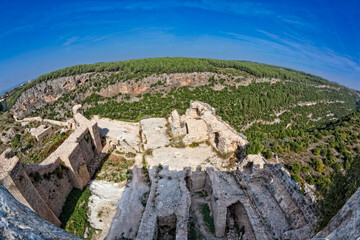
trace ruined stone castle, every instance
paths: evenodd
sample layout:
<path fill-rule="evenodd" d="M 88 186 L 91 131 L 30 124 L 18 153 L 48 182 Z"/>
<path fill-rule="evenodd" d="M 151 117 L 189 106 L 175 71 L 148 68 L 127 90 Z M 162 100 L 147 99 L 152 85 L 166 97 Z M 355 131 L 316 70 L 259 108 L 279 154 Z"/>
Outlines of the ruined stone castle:
<path fill-rule="evenodd" d="M 143 155 L 149 167 L 149 177 L 147 181 L 143 170 L 135 167 L 133 171 L 133 176 L 121 199 L 108 234 L 107 239 L 188 239 L 190 228 L 196 228 L 205 239 L 307 239 L 313 235 L 313 224 L 315 220 L 313 203 L 310 196 L 301 194 L 299 186 L 291 179 L 289 173 L 279 164 L 270 164 L 260 155 L 251 155 L 244 158 L 231 170 L 226 169 L 231 153 L 241 153 L 248 143 L 246 137 L 238 133 L 216 115 L 215 110 L 206 104 L 196 101 L 191 103 L 190 107 L 182 117 L 174 110 L 167 120 L 161 118 L 145 119 L 141 121 L 138 126 L 141 136 L 138 141 L 142 142 L 144 150 L 152 153 Z M 203 208 L 208 208 L 214 222 L 214 229 L 210 231 L 202 215 Z M 171 146 L 171 139 L 180 137 L 184 143 L 185 147 L 179 148 Z M 195 142 L 200 143 L 198 147 L 188 147 Z M 167 135 L 166 130 L 170 129 Z"/>
<path fill-rule="evenodd" d="M 279 164 L 269 163 L 260 155 L 241 156 L 248 143 L 245 136 L 237 132 L 220 118 L 212 107 L 199 101 L 193 101 L 184 115 L 180 116 L 177 111 L 173 111 L 167 118 L 146 118 L 137 123 L 131 123 L 95 118 L 88 120 L 77 111 L 78 107 L 74 108 L 74 124 L 62 123 L 55 124 L 68 125 L 75 130 L 58 149 L 40 164 L 24 165 L 8 150 L 0 155 L 0 181 L 16 199 L 36 212 L 44 219 L 58 226 L 61 224 L 58 218 L 66 199 L 73 187 L 81 189 L 87 184 L 101 163 L 101 153 L 103 149 L 101 138 L 105 139 L 106 147 L 117 151 L 136 155 L 131 179 L 124 188 L 112 220 L 107 228 L 102 229 L 107 235 L 106 239 L 186 239 L 195 232 L 205 239 L 308 239 L 314 235 L 313 227 L 316 220 L 313 203 L 309 193 L 302 194 L 298 185 L 290 178 L 290 174 Z M 235 164 L 231 165 L 231 159 L 238 159 Z"/>

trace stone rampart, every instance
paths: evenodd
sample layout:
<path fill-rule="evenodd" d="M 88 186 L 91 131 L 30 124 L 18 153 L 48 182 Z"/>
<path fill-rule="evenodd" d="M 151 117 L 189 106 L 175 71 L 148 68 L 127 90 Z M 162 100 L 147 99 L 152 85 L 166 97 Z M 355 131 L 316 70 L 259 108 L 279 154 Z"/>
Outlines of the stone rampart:
<path fill-rule="evenodd" d="M 3 166 L 2 171 L 0 178 L 0 183 L 9 190 L 18 201 L 29 207 L 33 210 L 40 216 L 44 219 L 52 223 L 57 226 L 61 226 L 61 222 L 59 220 L 42 198 L 32 183 L 29 177 L 26 173 L 24 169 L 23 165 L 16 156 L 9 158 L 5 156 L 11 152 L 10 148 L 0 155 L 1 165 Z"/>
<path fill-rule="evenodd" d="M 301 194 L 299 185 L 293 180 L 291 178 L 289 174 L 282 166 L 281 164 L 271 165 L 273 164 L 267 164 L 266 167 L 270 169 L 273 173 L 280 181 L 281 185 L 284 187 L 288 194 L 299 209 L 300 209 L 308 223 L 312 224 L 316 222 L 317 218 L 314 213 L 315 212 L 314 205 L 310 196 Z"/>
<path fill-rule="evenodd" d="M 101 161 L 100 155 L 102 148 L 101 140 L 96 122 L 87 120 L 85 117 L 78 117 L 81 121 L 78 128 L 69 136 L 59 148 L 52 153 L 49 157 L 39 164 L 32 164 L 24 166 L 17 157 L 12 157 L 10 149 L 4 152 L 0 157 L 0 182 L 21 202 L 31 208 L 43 218 L 58 226 L 61 224 L 57 217 L 61 214 L 62 208 L 68 195 L 73 187 L 81 189 L 86 185 L 98 167 Z"/>

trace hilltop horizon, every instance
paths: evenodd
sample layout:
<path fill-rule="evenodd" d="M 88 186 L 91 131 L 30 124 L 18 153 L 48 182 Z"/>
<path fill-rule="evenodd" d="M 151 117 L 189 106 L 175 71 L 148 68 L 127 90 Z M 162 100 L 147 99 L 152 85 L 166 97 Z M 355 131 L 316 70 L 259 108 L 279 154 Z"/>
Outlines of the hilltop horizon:
<path fill-rule="evenodd" d="M 284 1 L 271 2 L 259 0 L 255 1 L 226 1 L 218 2 L 209 0 L 199 1 L 153 1 L 151 6 L 145 1 L 136 2 L 107 0 L 89 2 L 85 5 L 82 1 L 61 2 L 57 1 L 46 2 L 42 1 L 32 2 L 4 2 L 0 11 L 2 20 L 0 26 L 0 44 L 3 48 L 0 54 L 0 90 L 6 89 L 54 70 L 73 65 L 152 57 L 171 56 L 197 57 L 223 59 L 241 59 L 296 69 L 322 77 L 353 89 L 360 90 L 360 78 L 359 47 L 356 43 L 360 41 L 358 14 L 359 3 L 349 2 L 344 3 L 315 1 L 304 1 L 300 3 Z"/>

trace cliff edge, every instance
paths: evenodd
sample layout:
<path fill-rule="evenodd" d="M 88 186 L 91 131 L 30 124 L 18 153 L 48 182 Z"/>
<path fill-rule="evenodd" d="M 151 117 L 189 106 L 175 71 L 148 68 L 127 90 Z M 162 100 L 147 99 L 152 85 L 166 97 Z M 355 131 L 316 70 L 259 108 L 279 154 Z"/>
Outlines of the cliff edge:
<path fill-rule="evenodd" d="M 0 185 L 0 239 L 60 239 L 82 239 L 72 235 L 64 230 L 57 227 L 41 218 L 31 210 L 27 207 L 16 200 L 8 191 L 4 186 Z"/>

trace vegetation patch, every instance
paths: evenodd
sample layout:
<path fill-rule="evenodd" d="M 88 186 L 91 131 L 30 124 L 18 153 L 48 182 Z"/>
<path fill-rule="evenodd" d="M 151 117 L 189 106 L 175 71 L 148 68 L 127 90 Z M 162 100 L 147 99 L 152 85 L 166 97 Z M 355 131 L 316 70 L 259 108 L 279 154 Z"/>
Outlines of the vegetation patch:
<path fill-rule="evenodd" d="M 170 139 L 170 144 L 172 147 L 179 148 L 185 148 L 186 146 L 184 142 L 183 141 L 184 136 L 176 136 L 178 137 L 174 137 Z"/>
<path fill-rule="evenodd" d="M 62 223 L 61 227 L 67 231 L 79 237 L 84 237 L 87 233 L 87 239 L 92 239 L 92 235 L 94 234 L 95 230 L 89 223 L 87 214 L 88 210 L 89 197 L 92 195 L 88 187 L 86 187 L 82 190 L 74 188 L 70 193 L 66 201 L 61 214 L 59 218 Z"/>
<path fill-rule="evenodd" d="M 189 147 L 194 148 L 198 147 L 200 144 L 199 142 L 191 142 L 193 143 L 189 144 Z"/>
<path fill-rule="evenodd" d="M 203 238 L 202 234 L 201 233 L 197 227 L 196 226 L 193 219 L 190 219 L 189 229 L 188 234 L 188 239 L 191 240 L 202 240 Z"/>
<path fill-rule="evenodd" d="M 201 197 L 205 198 L 209 196 L 208 195 L 207 191 L 203 190 L 195 192 L 195 193 Z"/>
<path fill-rule="evenodd" d="M 11 148 L 16 156 L 20 159 L 20 161 L 26 164 L 30 164 L 39 163 L 43 161 L 61 145 L 68 137 L 72 132 L 70 130 L 66 132 L 60 132 L 60 127 L 52 126 L 52 130 L 47 137 L 38 142 L 35 137 L 31 135 L 31 133 L 27 131 L 31 128 L 35 128 L 40 126 L 41 122 L 30 122 L 25 126 L 21 126 L 21 124 L 14 121 L 10 113 L 0 113 L 0 131 L 3 138 L 7 138 L 10 140 L 1 144 L 0 145 L 0 152 L 2 152 L 7 148 Z"/>
<path fill-rule="evenodd" d="M 324 228 L 335 214 L 343 207 L 346 202 L 356 191 L 360 186 L 360 155 L 358 155 L 351 164 L 345 175 L 340 171 L 336 171 L 329 175 L 322 176 L 316 179 L 318 187 L 318 190 L 322 197 L 319 203 L 319 213 L 320 219 L 318 223 L 318 231 Z"/>
<path fill-rule="evenodd" d="M 201 204 L 201 211 L 203 218 L 204 221 L 210 232 L 214 234 L 215 233 L 215 229 L 213 217 L 211 215 L 210 209 L 208 205 L 209 204 L 203 203 L 205 204 Z"/>
<path fill-rule="evenodd" d="M 98 172 L 96 176 L 97 181 L 98 180 L 103 180 L 117 183 L 120 182 L 124 182 L 130 180 L 132 177 L 132 172 L 130 168 L 134 165 L 135 160 L 131 159 L 129 160 L 127 159 L 123 156 L 117 154 L 111 153 L 105 161 L 101 168 Z"/>

